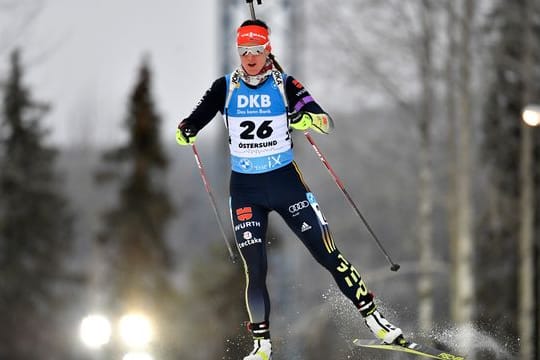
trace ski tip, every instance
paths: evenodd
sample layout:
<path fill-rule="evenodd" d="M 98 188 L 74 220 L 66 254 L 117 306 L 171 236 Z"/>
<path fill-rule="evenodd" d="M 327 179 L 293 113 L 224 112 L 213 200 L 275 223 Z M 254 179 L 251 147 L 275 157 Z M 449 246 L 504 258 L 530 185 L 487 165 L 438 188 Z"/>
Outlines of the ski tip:
<path fill-rule="evenodd" d="M 353 344 L 360 347 L 367 346 L 372 346 L 385 345 L 389 345 L 382 342 L 380 340 L 370 339 L 362 339 L 356 338 L 352 340 Z"/>
<path fill-rule="evenodd" d="M 465 357 L 459 355 L 455 355 L 438 349 L 405 340 L 398 344 L 389 344 L 383 343 L 379 340 L 367 339 L 354 339 L 353 343 L 355 346 L 374 349 L 404 352 L 426 358 L 444 360 L 465 360 Z"/>

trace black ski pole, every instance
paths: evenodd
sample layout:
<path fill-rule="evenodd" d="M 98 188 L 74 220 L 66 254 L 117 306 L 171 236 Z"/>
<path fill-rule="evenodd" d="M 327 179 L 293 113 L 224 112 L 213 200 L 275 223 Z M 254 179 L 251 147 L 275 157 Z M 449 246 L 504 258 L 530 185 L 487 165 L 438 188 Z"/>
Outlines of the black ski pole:
<path fill-rule="evenodd" d="M 250 12 L 252 20 L 256 20 L 256 17 L 254 7 L 253 0 L 246 0 L 246 2 L 249 6 L 250 8 Z M 260 5 L 262 4 L 262 0 L 257 0 L 257 4 Z"/>
<path fill-rule="evenodd" d="M 234 264 L 236 262 L 236 258 L 233 252 L 227 237 L 224 227 L 223 222 L 219 214 L 215 199 L 209 182 L 206 175 L 203 165 L 195 144 L 191 144 L 194 155 L 201 177 L 207 193 L 209 197 L 210 201 L 222 235 L 226 245 L 231 259 Z"/>
<path fill-rule="evenodd" d="M 345 197 L 353 209 L 360 218 L 366 227 L 368 231 L 377 244 L 379 248 L 389 262 L 391 266 L 391 271 L 399 271 L 400 265 L 393 262 L 389 255 L 367 221 L 358 208 L 347 191 L 344 185 L 332 168 L 329 163 L 316 144 L 309 132 L 305 130 L 304 134 L 312 146 L 315 152 L 318 156 L 321 161 L 325 166 L 338 187 L 342 192 Z"/>
<path fill-rule="evenodd" d="M 246 0 L 246 3 L 249 5 L 250 9 L 251 16 L 252 20 L 256 20 L 256 17 L 254 7 L 253 0 Z M 257 4 L 260 5 L 262 4 L 262 0 L 257 0 Z"/>

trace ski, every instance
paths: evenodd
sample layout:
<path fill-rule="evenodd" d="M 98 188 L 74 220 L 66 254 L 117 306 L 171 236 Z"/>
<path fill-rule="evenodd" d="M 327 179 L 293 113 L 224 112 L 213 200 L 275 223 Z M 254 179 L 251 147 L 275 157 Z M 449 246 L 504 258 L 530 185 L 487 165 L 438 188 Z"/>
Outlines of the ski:
<path fill-rule="evenodd" d="M 378 340 L 374 340 L 354 339 L 353 344 L 360 347 L 393 351 L 398 351 L 433 359 L 446 360 L 465 360 L 464 357 L 452 354 L 424 345 L 419 344 L 402 339 L 399 344 L 388 344 L 382 343 Z"/>

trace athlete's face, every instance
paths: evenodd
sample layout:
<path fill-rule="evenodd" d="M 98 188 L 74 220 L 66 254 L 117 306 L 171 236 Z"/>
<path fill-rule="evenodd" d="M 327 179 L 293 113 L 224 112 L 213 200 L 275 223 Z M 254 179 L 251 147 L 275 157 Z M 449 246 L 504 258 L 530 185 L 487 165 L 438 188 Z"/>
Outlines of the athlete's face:
<path fill-rule="evenodd" d="M 254 76 L 260 73 L 264 66 L 266 62 L 267 58 L 269 54 L 268 50 L 264 50 L 262 53 L 258 53 L 255 51 L 250 51 L 246 52 L 242 55 L 240 54 L 241 65 L 248 75 Z M 246 44 L 245 47 L 254 46 L 258 45 L 254 43 L 252 44 Z"/>

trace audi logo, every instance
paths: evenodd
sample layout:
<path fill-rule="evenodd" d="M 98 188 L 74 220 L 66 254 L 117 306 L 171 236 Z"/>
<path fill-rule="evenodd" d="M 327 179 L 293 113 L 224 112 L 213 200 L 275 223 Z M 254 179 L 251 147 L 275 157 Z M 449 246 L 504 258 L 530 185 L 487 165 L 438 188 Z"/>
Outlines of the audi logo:
<path fill-rule="evenodd" d="M 305 208 L 309 207 L 309 203 L 307 200 L 303 200 L 303 201 L 296 203 L 290 206 L 289 207 L 288 209 L 290 213 L 295 213 Z"/>

